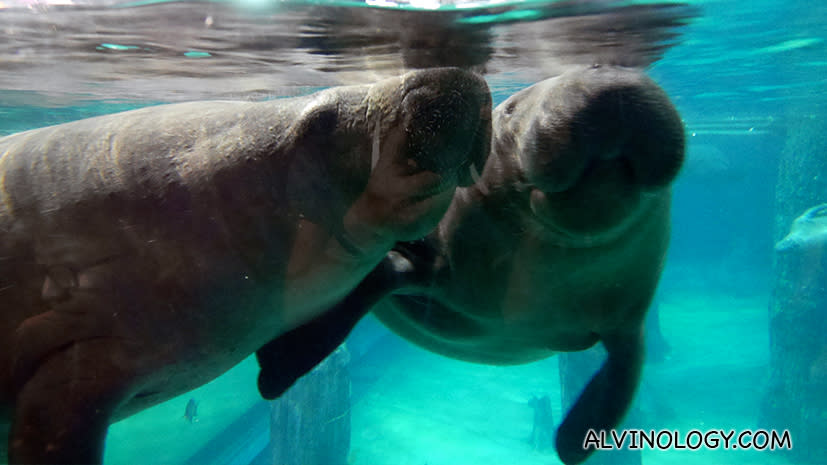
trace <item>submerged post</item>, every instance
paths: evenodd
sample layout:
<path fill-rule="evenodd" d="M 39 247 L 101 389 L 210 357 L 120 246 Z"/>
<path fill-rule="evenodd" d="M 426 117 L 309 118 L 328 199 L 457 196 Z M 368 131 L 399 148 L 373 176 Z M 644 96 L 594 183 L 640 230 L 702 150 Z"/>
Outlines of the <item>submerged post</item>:
<path fill-rule="evenodd" d="M 806 463 L 818 463 L 817 458 L 827 455 L 823 434 L 827 424 L 827 346 L 824 335 L 827 330 L 825 311 L 827 307 L 827 204 L 821 204 L 808 210 L 794 221 L 788 235 L 776 244 L 776 274 L 773 294 L 770 303 L 770 381 L 761 414 L 761 426 L 778 430 L 789 429 L 793 443 L 792 456 Z"/>
<path fill-rule="evenodd" d="M 283 395 L 271 403 L 271 431 L 272 465 L 346 465 L 348 461 L 351 422 L 350 411 L 350 378 L 348 366 L 351 357 L 343 344 L 313 370 L 299 380 Z"/>
<path fill-rule="evenodd" d="M 759 426 L 763 428 L 789 429 L 793 445 L 791 453 L 795 460 L 804 463 L 817 463 L 827 455 L 827 446 L 823 435 L 827 424 L 827 350 L 825 310 L 827 306 L 827 205 L 823 211 L 811 207 L 827 201 L 827 169 L 822 154 L 827 151 L 827 125 L 820 119 L 800 118 L 789 135 L 781 156 L 776 194 L 776 238 L 784 238 L 776 244 L 773 291 L 769 305 L 770 379 L 760 413 Z"/>

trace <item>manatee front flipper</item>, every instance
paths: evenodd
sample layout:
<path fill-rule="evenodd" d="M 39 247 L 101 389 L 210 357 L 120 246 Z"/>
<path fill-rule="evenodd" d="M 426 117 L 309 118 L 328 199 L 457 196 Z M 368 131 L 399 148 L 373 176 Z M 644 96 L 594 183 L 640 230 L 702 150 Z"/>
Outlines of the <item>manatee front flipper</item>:
<path fill-rule="evenodd" d="M 106 292 L 95 286 L 94 274 L 83 267 L 54 266 L 43 277 L 42 291 L 33 313 L 15 327 L 11 341 L 3 341 L 11 349 L 9 358 L 14 399 L 8 446 L 9 463 L 61 463 L 101 463 L 105 436 L 113 414 L 134 389 L 135 374 L 132 354 L 127 352 L 128 341 L 111 335 L 119 309 L 112 305 L 114 294 Z"/>
<path fill-rule="evenodd" d="M 601 337 L 607 352 L 607 358 L 600 370 L 595 374 L 568 413 L 558 430 L 556 441 L 556 447 L 559 458 L 567 465 L 582 463 L 595 449 L 591 447 L 584 449 L 584 442 L 590 429 L 598 433 L 602 430 L 616 428 L 632 403 L 639 382 L 644 355 L 643 331 L 639 330 L 631 332 Z"/>
<path fill-rule="evenodd" d="M 9 446 L 10 464 L 93 464 L 102 462 L 105 436 L 114 411 L 129 395 L 132 378 L 119 364 L 120 359 L 126 355 L 115 349 L 120 342 L 107 338 L 101 338 L 75 342 L 60 349 L 41 362 L 33 375 L 17 393 Z"/>
<path fill-rule="evenodd" d="M 258 377 L 258 389 L 263 398 L 271 400 L 279 397 L 301 377 L 321 362 L 343 342 L 359 320 L 380 300 L 395 290 L 406 285 L 412 279 L 414 270 L 413 263 L 392 250 L 361 283 L 338 304 L 315 319 L 284 334 L 266 344 L 255 353 L 261 370 Z"/>

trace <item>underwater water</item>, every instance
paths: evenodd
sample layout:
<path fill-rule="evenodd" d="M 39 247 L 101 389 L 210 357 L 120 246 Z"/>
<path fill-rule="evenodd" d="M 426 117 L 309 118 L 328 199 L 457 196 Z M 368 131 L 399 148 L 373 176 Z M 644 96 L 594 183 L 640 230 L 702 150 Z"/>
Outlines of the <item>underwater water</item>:
<path fill-rule="evenodd" d="M 773 246 L 787 234 L 794 219 L 827 197 L 827 4 L 816 0 L 701 0 L 676 3 L 594 1 L 458 3 L 420 2 L 373 2 L 368 9 L 358 2 L 184 1 L 0 0 L 0 135 L 161 103 L 211 99 L 260 100 L 301 95 L 332 86 L 374 81 L 409 68 L 458 64 L 484 71 L 496 105 L 521 88 L 555 74 L 569 64 L 602 61 L 640 66 L 665 89 L 682 115 L 686 133 L 686 162 L 673 188 L 672 235 L 668 256 L 653 305 L 667 349 L 649 356 L 635 403 L 622 428 L 662 431 L 791 431 L 792 450 L 647 447 L 635 459 L 600 452 L 589 463 L 811 465 L 827 463 L 827 410 L 827 326 L 827 300 L 816 300 L 827 287 L 823 264 L 801 279 Z M 400 339 L 369 315 L 349 337 L 350 420 L 349 464 L 560 464 L 553 447 L 533 445 L 534 397 L 550 396 L 553 424 L 564 417 L 558 356 L 520 366 L 500 367 L 461 362 L 435 355 Z M 269 464 L 270 411 L 256 389 L 257 365 L 252 357 L 206 385 L 111 425 L 107 438 L 104 464 Z M 299 436 L 291 439 L 308 447 L 330 447 Z M 785 306 L 796 307 L 795 318 L 783 319 Z M 803 251 L 821 261 L 821 246 Z M 806 302 L 782 300 L 787 295 L 806 295 Z"/>

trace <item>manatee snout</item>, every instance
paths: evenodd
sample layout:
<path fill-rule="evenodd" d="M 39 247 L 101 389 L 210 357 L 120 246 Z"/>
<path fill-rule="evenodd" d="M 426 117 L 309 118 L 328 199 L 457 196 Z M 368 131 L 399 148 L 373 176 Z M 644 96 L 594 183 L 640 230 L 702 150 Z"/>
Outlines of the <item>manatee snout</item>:
<path fill-rule="evenodd" d="M 588 246 L 609 241 L 626 231 L 652 203 L 668 193 L 666 189 L 676 177 L 684 159 L 685 140 L 680 116 L 664 91 L 639 70 L 610 66 L 594 66 L 576 68 L 518 92 L 497 107 L 494 116 L 493 158 L 499 167 L 485 172 L 497 178 L 492 183 L 514 182 L 522 193 L 526 191 L 531 212 L 559 242 L 574 246 Z"/>
<path fill-rule="evenodd" d="M 679 114 L 664 91 L 640 71 L 608 66 L 597 66 L 566 73 L 536 88 L 542 103 L 537 111 L 543 115 L 535 119 L 525 130 L 528 149 L 523 162 L 530 182 L 545 192 L 551 193 L 564 191 L 575 187 L 587 177 L 596 173 L 603 175 L 607 170 L 600 170 L 608 163 L 614 176 L 621 176 L 623 181 L 642 190 L 653 190 L 667 186 L 675 179 L 683 162 L 685 141 L 683 127 Z"/>
<path fill-rule="evenodd" d="M 775 244 L 775 251 L 779 253 L 791 253 L 799 251 L 807 251 L 816 248 L 823 248 L 827 247 L 827 203 L 812 207 L 806 211 L 800 216 L 794 220 L 789 233 L 782 240 Z"/>
<path fill-rule="evenodd" d="M 368 116 L 371 146 L 371 171 L 361 202 L 356 202 L 363 223 L 373 225 L 371 234 L 395 241 L 419 239 L 435 227 L 448 208 L 457 186 L 473 183 L 472 167 L 481 170 L 490 150 L 491 120 L 491 97 L 486 83 L 481 77 L 457 68 L 438 68 L 411 72 L 376 85 L 368 96 Z"/>
<path fill-rule="evenodd" d="M 775 244 L 774 250 L 779 253 L 786 253 L 795 251 L 803 248 L 803 244 L 800 238 L 790 235 L 788 235 L 780 241 Z"/>
<path fill-rule="evenodd" d="M 647 190 L 663 188 L 674 181 L 684 161 L 685 145 L 684 128 L 679 114 L 664 91 L 650 79 L 638 72 L 618 72 L 618 82 L 608 85 L 606 90 L 595 96 L 593 106 L 586 113 L 586 119 L 591 119 L 598 124 L 604 123 L 608 129 L 606 146 L 591 147 L 589 140 L 601 140 L 604 136 L 598 133 L 593 139 L 587 132 L 584 144 L 591 153 L 592 159 L 607 159 L 618 158 L 627 162 L 631 173 L 631 178 L 640 188 Z"/>
<path fill-rule="evenodd" d="M 442 68 L 422 71 L 408 75 L 405 85 L 405 95 L 402 102 L 402 116 L 406 139 L 407 152 L 417 168 L 442 174 L 449 181 L 455 181 L 462 186 L 473 183 L 471 168 L 481 171 L 489 151 L 491 131 L 491 97 L 486 82 L 480 76 L 455 68 Z"/>

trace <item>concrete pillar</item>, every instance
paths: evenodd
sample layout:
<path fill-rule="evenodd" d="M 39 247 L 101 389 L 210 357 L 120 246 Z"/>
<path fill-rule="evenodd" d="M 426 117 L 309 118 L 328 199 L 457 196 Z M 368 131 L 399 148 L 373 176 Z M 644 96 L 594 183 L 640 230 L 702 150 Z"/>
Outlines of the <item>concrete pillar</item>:
<path fill-rule="evenodd" d="M 792 456 L 803 463 L 817 463 L 827 455 L 827 445 L 824 441 L 824 435 L 827 430 L 827 321 L 827 204 L 821 204 L 808 210 L 793 222 L 788 235 L 776 245 L 776 277 L 774 290 L 770 303 L 770 380 L 762 408 L 759 426 L 778 430 L 789 429 L 793 443 Z"/>
<path fill-rule="evenodd" d="M 827 444 L 823 441 L 827 427 L 827 306 L 827 237 L 820 240 L 811 238 L 805 246 L 792 246 L 790 240 L 779 241 L 775 252 L 773 290 L 769 305 L 770 361 L 768 386 L 760 414 L 759 428 L 789 429 L 793 443 L 791 454 L 794 460 L 804 463 L 817 463 L 827 455 Z M 778 181 L 776 187 L 776 214 L 775 237 L 780 240 L 790 232 L 797 234 L 794 219 L 810 208 L 827 201 L 827 168 L 824 155 L 827 151 L 827 124 L 822 119 L 804 115 L 789 124 L 790 130 L 780 159 Z"/>
<path fill-rule="evenodd" d="M 350 357 L 344 344 L 309 373 L 300 379 L 281 397 L 271 403 L 271 444 L 273 465 L 346 465 L 350 444 L 351 413 L 350 392 L 350 377 L 348 367 Z"/>

